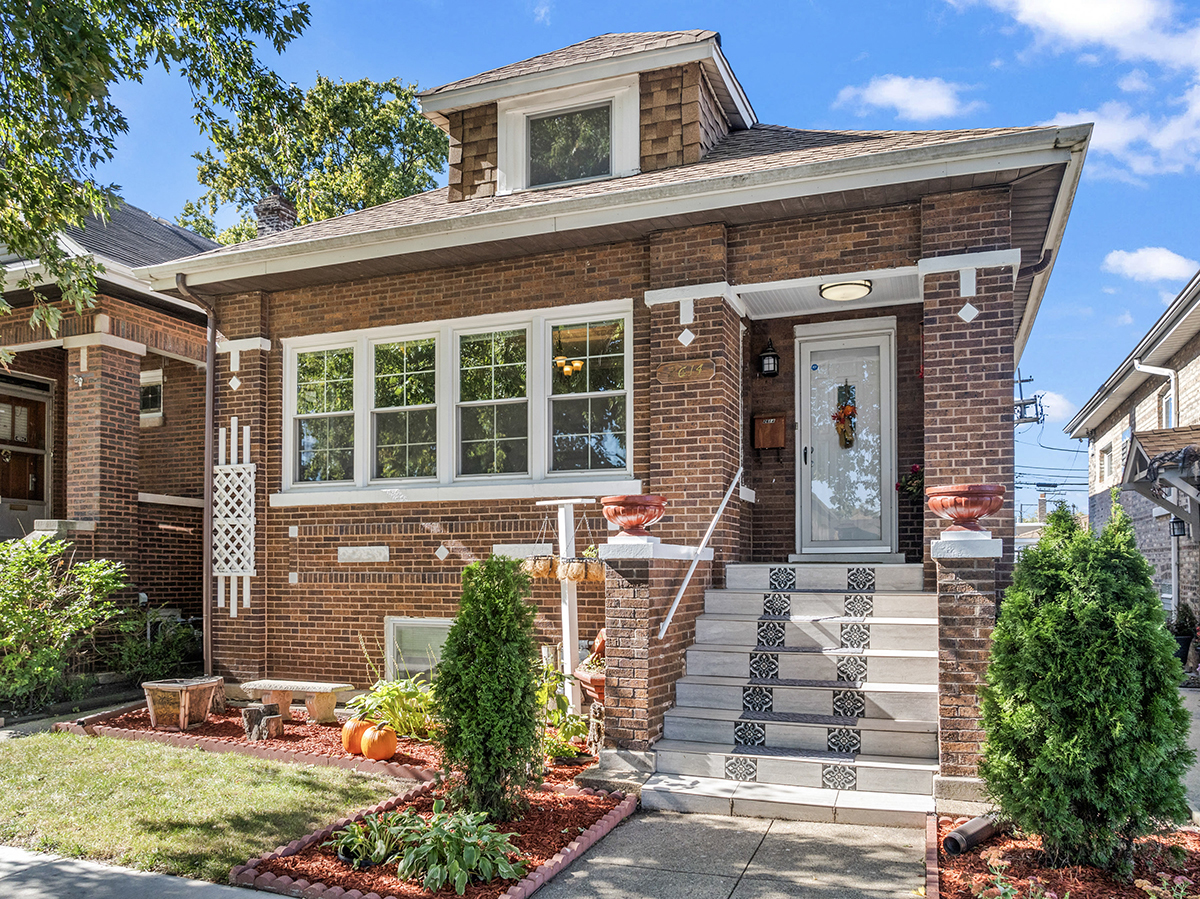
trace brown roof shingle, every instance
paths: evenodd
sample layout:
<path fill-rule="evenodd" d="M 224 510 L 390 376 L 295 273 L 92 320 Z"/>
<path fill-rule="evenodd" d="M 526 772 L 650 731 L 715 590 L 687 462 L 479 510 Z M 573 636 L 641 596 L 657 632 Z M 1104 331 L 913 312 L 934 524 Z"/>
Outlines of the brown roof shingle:
<path fill-rule="evenodd" d="M 612 58 L 650 50 L 701 42 L 715 37 L 719 41 L 719 33 L 708 30 L 626 33 L 613 33 L 597 36 L 570 46 L 423 91 L 419 96 L 427 97 L 453 90 L 481 85 L 601 59 Z"/>
<path fill-rule="evenodd" d="M 410 225 L 435 223 L 493 211 L 529 208 L 562 200 L 609 195 L 616 206 L 623 191 L 708 180 L 806 164 L 873 155 L 1038 130 L 1034 128 L 965 129 L 942 131 L 814 131 L 759 124 L 749 129 L 730 133 L 701 162 L 613 179 L 599 180 L 450 203 L 445 187 L 378 206 L 269 235 L 202 255 L 210 257 L 257 248 L 295 244 Z"/>
<path fill-rule="evenodd" d="M 1163 453 L 1180 449 L 1186 446 L 1194 444 L 1200 444 L 1200 426 L 1189 426 L 1185 427 L 1160 429 L 1134 432 L 1133 438 L 1137 440 L 1143 450 L 1150 459 Z"/>

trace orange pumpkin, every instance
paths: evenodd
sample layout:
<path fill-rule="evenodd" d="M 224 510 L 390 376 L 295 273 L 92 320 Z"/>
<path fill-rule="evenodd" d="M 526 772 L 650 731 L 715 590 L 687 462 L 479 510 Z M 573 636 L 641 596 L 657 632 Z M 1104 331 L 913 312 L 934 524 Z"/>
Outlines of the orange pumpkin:
<path fill-rule="evenodd" d="M 345 722 L 342 731 L 342 741 L 344 749 L 352 755 L 358 755 L 362 754 L 361 740 L 364 732 L 372 726 L 372 722 L 362 719 L 352 718 Z"/>
<path fill-rule="evenodd" d="M 397 736 L 394 730 L 383 724 L 378 724 L 370 727 L 362 734 L 361 741 L 362 754 L 368 759 L 377 760 L 387 760 L 397 751 Z"/>

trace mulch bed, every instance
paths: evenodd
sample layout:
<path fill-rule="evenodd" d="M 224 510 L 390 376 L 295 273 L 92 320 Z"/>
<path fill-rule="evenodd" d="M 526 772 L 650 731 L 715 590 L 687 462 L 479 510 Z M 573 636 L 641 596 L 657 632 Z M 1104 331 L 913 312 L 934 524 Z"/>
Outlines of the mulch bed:
<path fill-rule="evenodd" d="M 1089 866 L 1043 867 L 1041 863 L 1041 843 L 1038 837 L 1011 833 L 1001 834 L 959 856 L 948 856 L 940 846 L 948 832 L 968 819 L 941 817 L 938 822 L 938 855 L 941 899 L 974 899 L 981 894 L 991 896 L 999 894 L 986 892 L 995 882 L 988 869 L 987 856 L 1009 863 L 1003 873 L 1017 888 L 1021 897 L 1039 895 L 1031 889 L 1034 877 L 1048 895 L 1051 891 L 1061 899 L 1069 892 L 1071 899 L 1149 899 L 1153 894 L 1136 885 L 1137 881 L 1148 881 L 1152 887 L 1161 888 L 1161 874 L 1172 881 L 1179 875 L 1185 876 L 1195 884 L 1184 891 L 1185 896 L 1200 895 L 1200 831 L 1185 829 L 1139 841 L 1132 883 L 1115 880 L 1104 871 Z M 1168 849 L 1173 846 L 1181 847 L 1187 853 L 1181 863 L 1173 863 Z"/>
<path fill-rule="evenodd" d="M 283 737 L 252 744 L 245 737 L 240 710 L 232 709 L 223 714 L 210 713 L 205 723 L 186 732 L 190 737 L 203 737 L 230 744 L 255 745 L 350 759 L 357 758 L 344 750 L 341 740 L 341 722 L 334 724 L 320 724 L 308 721 L 306 712 L 293 709 L 291 720 L 285 722 L 285 733 Z M 400 737 L 396 753 L 388 761 L 404 765 L 429 769 L 440 769 L 442 764 L 441 754 L 433 744 Z M 155 732 L 151 725 L 148 711 L 144 707 L 106 720 L 104 726 L 138 731 Z"/>
<path fill-rule="evenodd" d="M 529 808 L 520 820 L 498 824 L 499 831 L 516 834 L 511 839 L 530 874 L 564 850 L 619 804 L 618 795 L 582 794 L 573 795 L 545 790 L 530 790 L 525 793 Z M 355 871 L 337 859 L 335 851 L 321 847 L 321 840 L 289 856 L 262 859 L 256 866 L 257 872 L 268 872 L 276 877 L 333 887 L 400 899 L 427 899 L 434 896 L 444 899 L 457 895 L 449 884 L 435 894 L 424 889 L 418 881 L 401 880 L 397 875 L 395 863 L 380 865 L 361 871 Z M 463 894 L 470 899 L 496 899 L 511 888 L 515 882 L 497 879 L 487 883 L 470 883 Z M 445 786 L 439 786 L 407 803 L 408 807 L 427 816 L 431 814 L 434 801 L 444 795 Z"/>

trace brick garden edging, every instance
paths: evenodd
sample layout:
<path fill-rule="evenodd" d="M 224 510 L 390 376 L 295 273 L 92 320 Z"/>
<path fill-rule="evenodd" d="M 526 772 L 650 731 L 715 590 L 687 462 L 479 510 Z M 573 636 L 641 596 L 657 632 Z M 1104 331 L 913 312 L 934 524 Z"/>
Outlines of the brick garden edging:
<path fill-rule="evenodd" d="M 356 757 L 352 758 L 258 745 L 236 743 L 210 737 L 195 736 L 182 732 L 147 731 L 107 726 L 103 722 L 129 712 L 145 707 L 145 701 L 110 711 L 55 725 L 53 730 L 87 736 L 103 736 L 126 740 L 155 742 L 187 749 L 197 749 L 219 753 L 235 753 L 266 760 L 331 767 L 416 781 L 431 782 L 441 775 L 437 770 L 384 761 L 376 761 Z"/>
<path fill-rule="evenodd" d="M 425 783 L 400 796 L 387 800 L 352 817 L 347 818 L 277 849 L 271 853 L 230 869 L 230 884 L 284 895 L 303 896 L 307 899 L 393 899 L 374 893 L 364 894 L 357 890 L 347 891 L 340 887 L 328 887 L 321 883 L 312 884 L 304 879 L 294 880 L 286 875 L 278 877 L 270 872 L 258 874 L 256 868 L 263 861 L 295 855 L 316 843 L 328 840 L 334 831 L 351 823 L 361 821 L 368 815 L 391 811 L 433 789 L 434 783 Z M 541 790 L 573 795 L 620 796 L 622 801 L 575 840 L 502 894 L 497 899 L 526 899 L 554 877 L 634 811 L 638 803 L 638 796 L 576 787 L 561 787 L 543 784 Z"/>
<path fill-rule="evenodd" d="M 936 812 L 928 814 L 925 831 L 926 837 L 925 862 L 925 899 L 940 899 L 940 887 L 938 837 L 938 816 Z"/>

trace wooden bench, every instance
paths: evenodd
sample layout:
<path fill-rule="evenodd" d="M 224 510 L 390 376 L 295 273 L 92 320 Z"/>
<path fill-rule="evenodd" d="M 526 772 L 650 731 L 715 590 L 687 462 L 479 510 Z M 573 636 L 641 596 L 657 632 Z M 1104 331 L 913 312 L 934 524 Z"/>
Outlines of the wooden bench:
<path fill-rule="evenodd" d="M 241 688 L 253 699 L 257 699 L 264 703 L 274 703 L 278 705 L 286 722 L 294 693 L 304 694 L 306 708 L 310 720 L 320 723 L 333 723 L 337 720 L 334 712 L 337 701 L 336 694 L 354 690 L 353 685 L 340 683 L 306 682 L 274 679 L 263 679 L 240 684 Z"/>

